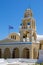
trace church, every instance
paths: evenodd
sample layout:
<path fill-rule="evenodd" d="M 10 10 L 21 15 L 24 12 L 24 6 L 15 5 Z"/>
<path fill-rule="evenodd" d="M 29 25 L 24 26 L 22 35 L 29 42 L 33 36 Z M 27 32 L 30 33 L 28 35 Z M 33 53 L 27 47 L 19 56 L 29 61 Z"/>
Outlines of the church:
<path fill-rule="evenodd" d="M 16 58 L 20 58 L 33 59 L 39 59 L 39 51 L 42 50 L 43 50 L 43 39 L 38 40 L 37 36 L 36 27 L 36 22 L 34 18 L 33 19 L 33 14 L 31 9 L 27 9 L 24 13 L 24 19 L 23 17 L 22 21 L 20 25 L 19 32 L 18 33 L 14 32 L 9 34 L 5 39 L 1 40 L 0 41 L 0 58 L 6 58 L 4 59 L 10 58 L 14 58 L 12 59 Z"/>

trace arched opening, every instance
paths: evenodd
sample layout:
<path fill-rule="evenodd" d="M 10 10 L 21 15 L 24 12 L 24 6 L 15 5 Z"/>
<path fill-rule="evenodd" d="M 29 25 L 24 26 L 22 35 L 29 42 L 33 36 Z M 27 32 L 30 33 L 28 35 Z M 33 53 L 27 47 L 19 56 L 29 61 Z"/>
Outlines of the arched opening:
<path fill-rule="evenodd" d="M 36 48 L 34 48 L 33 51 L 33 59 L 37 59 L 38 57 L 38 52 Z"/>
<path fill-rule="evenodd" d="M 39 59 L 39 50 L 38 53 L 37 59 Z"/>
<path fill-rule="evenodd" d="M 40 43 L 39 48 L 41 51 L 41 45 Z"/>
<path fill-rule="evenodd" d="M 0 59 L 2 56 L 2 52 L 0 48 Z"/>
<path fill-rule="evenodd" d="M 13 50 L 12 57 L 15 58 L 19 58 L 19 49 L 18 48 L 14 48 Z"/>
<path fill-rule="evenodd" d="M 28 48 L 24 48 L 23 51 L 23 58 L 30 58 L 30 53 Z"/>
<path fill-rule="evenodd" d="M 8 48 L 7 47 L 4 51 L 4 56 L 5 60 L 6 58 L 10 58 L 11 56 L 10 49 Z"/>

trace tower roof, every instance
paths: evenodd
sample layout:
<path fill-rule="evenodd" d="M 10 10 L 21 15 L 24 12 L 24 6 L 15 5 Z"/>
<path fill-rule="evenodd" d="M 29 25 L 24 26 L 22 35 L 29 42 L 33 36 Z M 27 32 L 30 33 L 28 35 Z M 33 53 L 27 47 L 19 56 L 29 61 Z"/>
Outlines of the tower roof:
<path fill-rule="evenodd" d="M 24 12 L 24 17 L 32 17 L 32 11 L 29 7 L 29 9 L 26 9 L 25 14 Z"/>

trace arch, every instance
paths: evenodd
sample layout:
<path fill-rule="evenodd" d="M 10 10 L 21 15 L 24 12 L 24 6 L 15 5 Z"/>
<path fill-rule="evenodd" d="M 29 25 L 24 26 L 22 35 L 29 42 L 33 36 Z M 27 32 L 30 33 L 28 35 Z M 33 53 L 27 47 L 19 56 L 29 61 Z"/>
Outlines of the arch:
<path fill-rule="evenodd" d="M 4 51 L 4 56 L 5 60 L 6 58 L 10 58 L 11 57 L 11 53 L 9 48 L 6 48 Z"/>
<path fill-rule="evenodd" d="M 13 49 L 12 58 L 19 58 L 19 49 L 18 48 L 15 48 Z"/>
<path fill-rule="evenodd" d="M 0 48 L 0 59 L 2 56 L 2 50 Z"/>
<path fill-rule="evenodd" d="M 25 58 L 30 58 L 30 53 L 28 48 L 24 48 L 23 50 L 23 54 L 22 52 L 23 55 L 22 55 L 24 59 Z"/>
<path fill-rule="evenodd" d="M 34 48 L 33 51 L 33 59 L 37 59 L 38 57 L 38 53 L 36 48 Z"/>

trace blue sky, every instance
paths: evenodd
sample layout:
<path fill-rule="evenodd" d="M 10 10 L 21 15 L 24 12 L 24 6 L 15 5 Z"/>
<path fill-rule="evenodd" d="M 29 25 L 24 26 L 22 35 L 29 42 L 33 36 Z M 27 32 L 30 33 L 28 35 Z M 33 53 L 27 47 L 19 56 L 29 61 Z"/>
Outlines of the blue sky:
<path fill-rule="evenodd" d="M 43 0 L 0 0 L 0 39 L 4 39 L 8 34 L 8 26 L 11 25 L 15 28 L 14 29 L 9 31 L 12 32 L 19 32 L 19 28 L 20 24 L 22 21 L 24 14 L 24 13 L 27 8 L 31 8 L 33 13 L 33 17 L 35 18 L 36 22 L 36 27 L 37 31 L 36 29 L 37 33 L 38 34 L 43 35 Z"/>

